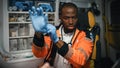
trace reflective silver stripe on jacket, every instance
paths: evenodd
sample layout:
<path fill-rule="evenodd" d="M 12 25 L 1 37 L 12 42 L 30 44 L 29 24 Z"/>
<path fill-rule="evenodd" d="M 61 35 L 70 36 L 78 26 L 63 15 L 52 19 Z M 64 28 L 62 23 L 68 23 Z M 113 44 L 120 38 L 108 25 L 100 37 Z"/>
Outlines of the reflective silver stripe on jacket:
<path fill-rule="evenodd" d="M 82 54 L 83 52 L 83 55 L 85 56 L 86 62 L 89 58 L 87 55 L 87 54 L 83 48 L 78 48 L 78 49 Z"/>

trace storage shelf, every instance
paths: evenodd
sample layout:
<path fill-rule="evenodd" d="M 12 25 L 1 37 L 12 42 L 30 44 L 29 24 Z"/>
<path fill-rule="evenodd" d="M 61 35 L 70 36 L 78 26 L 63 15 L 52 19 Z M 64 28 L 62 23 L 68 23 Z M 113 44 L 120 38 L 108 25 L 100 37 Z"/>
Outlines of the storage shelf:
<path fill-rule="evenodd" d="M 13 0 L 5 0 L 2 2 L 4 2 L 3 6 L 4 6 L 3 10 L 4 14 L 3 14 L 5 19 L 3 19 L 3 23 L 4 22 L 2 26 L 3 26 L 3 32 L 4 32 L 3 34 L 4 40 L 3 42 L 5 51 L 6 51 L 11 54 L 13 58 L 8 58 L 8 60 L 7 61 L 11 63 L 18 62 L 22 62 L 24 61 L 36 59 L 33 54 L 28 54 L 28 55 L 25 53 L 32 53 L 31 45 L 32 45 L 34 34 L 35 32 L 33 27 L 32 24 L 29 14 L 29 11 L 16 11 L 18 10 L 20 9 L 18 7 L 17 10 L 14 9 L 15 4 L 14 6 L 14 4 L 17 3 L 12 1 Z M 58 5 L 58 2 L 57 4 L 56 1 L 55 1 L 55 6 L 54 5 L 54 4 L 51 3 L 53 7 L 54 10 L 55 8 L 55 10 L 52 11 L 54 12 L 43 12 L 43 14 L 48 14 L 48 23 L 55 25 L 55 21 L 56 22 L 58 17 L 57 16 L 58 13 L 56 11 L 56 8 L 59 9 L 56 6 L 56 4 Z M 24 2 L 27 0 L 23 1 Z M 13 57 L 16 56 L 15 58 Z M 49 3 L 48 1 L 47 3 Z M 11 4 L 12 2 L 13 4 Z M 36 3 L 37 5 L 37 2 Z M 27 55 L 24 55 L 25 54 Z"/>
<path fill-rule="evenodd" d="M 6 62 L 10 63 L 23 62 L 25 61 L 38 59 L 39 58 L 33 57 L 28 57 L 30 58 L 26 58 L 16 59 L 9 60 Z"/>
<path fill-rule="evenodd" d="M 11 53 L 11 55 L 8 59 L 7 57 L 7 62 L 10 63 L 21 62 L 29 60 L 37 59 L 33 54 L 31 51 L 31 49 L 27 49 L 27 50 L 13 51 L 9 52 Z"/>
<path fill-rule="evenodd" d="M 30 12 L 26 11 L 8 11 L 8 13 L 15 13 L 18 14 L 16 13 L 23 14 L 28 14 Z M 44 14 L 48 13 L 46 14 L 54 14 L 56 12 L 43 12 Z"/>
<path fill-rule="evenodd" d="M 9 24 L 33 24 L 30 22 L 9 22 Z M 49 21 L 49 23 L 54 23 L 54 21 Z"/>
<path fill-rule="evenodd" d="M 18 36 L 16 37 L 9 37 L 9 39 L 13 39 L 20 38 L 32 38 L 34 36 Z"/>
<path fill-rule="evenodd" d="M 9 22 L 9 24 L 31 24 L 31 22 Z"/>
<path fill-rule="evenodd" d="M 22 14 L 23 13 L 24 14 L 28 14 L 28 11 L 8 11 L 8 13 L 18 13 Z"/>
<path fill-rule="evenodd" d="M 33 50 L 29 49 L 25 49 L 27 50 L 22 50 L 14 51 L 10 51 L 11 54 L 14 54 L 19 53 L 17 54 L 21 53 L 30 52 Z"/>

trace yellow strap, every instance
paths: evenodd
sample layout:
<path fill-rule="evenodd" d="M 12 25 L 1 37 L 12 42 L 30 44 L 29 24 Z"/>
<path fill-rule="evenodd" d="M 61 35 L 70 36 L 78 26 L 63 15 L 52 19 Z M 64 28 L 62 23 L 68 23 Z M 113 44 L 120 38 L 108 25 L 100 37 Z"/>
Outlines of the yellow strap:
<path fill-rule="evenodd" d="M 94 60 L 90 60 L 90 68 L 94 68 L 95 64 L 94 66 Z"/>
<path fill-rule="evenodd" d="M 95 18 L 94 14 L 90 11 L 88 13 L 88 19 L 90 28 L 93 28 L 95 25 Z"/>
<path fill-rule="evenodd" d="M 91 59 L 96 59 L 96 43 L 99 39 L 99 36 L 97 35 L 96 34 L 95 39 L 94 46 L 92 55 Z"/>

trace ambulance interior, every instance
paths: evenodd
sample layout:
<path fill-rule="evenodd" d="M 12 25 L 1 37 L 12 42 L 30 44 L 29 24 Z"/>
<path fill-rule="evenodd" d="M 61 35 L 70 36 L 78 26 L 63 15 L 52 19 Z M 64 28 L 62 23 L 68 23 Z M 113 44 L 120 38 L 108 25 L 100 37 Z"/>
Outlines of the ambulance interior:
<path fill-rule="evenodd" d="M 54 13 L 50 13 L 51 15 L 50 19 L 50 23 L 56 26 L 60 24 L 59 21 L 59 8 L 62 3 L 69 2 L 75 3 L 78 6 L 79 10 L 79 14 L 83 14 L 82 15 L 89 10 L 93 12 L 95 19 L 95 25 L 96 23 L 99 27 L 100 28 L 99 33 L 99 41 L 100 39 L 99 47 L 97 43 L 97 46 L 95 52 L 96 57 L 100 60 L 99 61 L 96 68 L 120 68 L 120 28 L 120 24 L 119 20 L 120 14 L 120 0 L 1 0 L 0 5 L 0 15 L 1 13 L 0 20 L 0 60 L 0 68 L 1 68 L 2 65 L 8 66 L 10 65 L 15 66 L 15 68 L 38 68 L 39 64 L 41 61 L 41 59 L 36 58 L 32 53 L 30 47 L 27 48 L 29 49 L 23 49 L 27 46 L 21 48 L 21 47 L 16 48 L 14 47 L 12 52 L 10 49 L 10 45 L 12 45 L 16 44 L 15 42 L 21 41 L 20 38 L 24 42 L 19 43 L 20 47 L 22 44 L 20 43 L 22 43 L 26 44 L 30 46 L 30 45 L 31 44 L 27 44 L 31 42 L 26 42 L 25 38 L 26 39 L 30 41 L 32 41 L 29 39 L 32 39 L 32 36 L 22 36 L 28 34 L 24 33 L 25 31 L 23 33 L 18 31 L 18 33 L 14 32 L 11 33 L 9 28 L 14 28 L 12 27 L 19 28 L 15 26 L 19 26 L 20 28 L 24 27 L 20 24 L 26 23 L 24 26 L 27 26 L 26 24 L 27 24 L 31 24 L 27 21 L 31 21 L 28 18 L 24 20 L 23 19 L 22 17 L 24 16 L 28 17 L 28 8 L 30 8 L 33 5 L 36 5 L 43 3 L 46 4 L 51 4 L 54 10 Z M 18 6 L 14 5 L 16 2 L 21 2 L 21 3 L 29 5 L 29 7 L 27 6 L 27 9 L 19 9 L 18 11 Z M 29 33 L 33 34 L 34 32 L 31 26 Z M 10 40 L 12 39 L 20 39 L 18 40 L 11 40 L 15 43 L 10 43 L 11 42 Z M 21 35 L 18 37 L 16 37 L 16 35 Z M 17 15 L 19 17 L 16 19 Z M 11 29 L 11 31 L 13 31 L 13 29 Z M 86 22 L 86 18 L 85 21 L 83 22 Z M 87 20 L 89 19 L 88 17 Z M 19 22 L 24 22 L 22 23 Z M 20 30 L 23 31 L 22 29 Z M 30 4 L 32 4 L 31 6 Z M 22 5 L 24 6 L 26 5 Z M 93 24 L 92 22 L 91 24 Z M 10 67 L 6 67 L 8 68 Z M 92 68 L 94 68 L 93 66 Z M 16 23 L 17 22 L 17 25 Z M 56 22 L 58 23 L 55 23 Z M 16 51 L 17 50 L 19 51 Z M 18 24 L 19 23 L 19 25 Z"/>

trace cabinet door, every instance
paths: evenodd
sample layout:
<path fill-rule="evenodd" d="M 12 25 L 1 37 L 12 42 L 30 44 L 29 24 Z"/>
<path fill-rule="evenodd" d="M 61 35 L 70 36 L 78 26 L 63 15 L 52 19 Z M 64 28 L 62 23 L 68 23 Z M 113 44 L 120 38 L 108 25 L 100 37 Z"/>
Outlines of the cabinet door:
<path fill-rule="evenodd" d="M 53 24 L 54 26 L 55 24 L 54 25 L 55 21 L 55 16 L 56 8 L 55 10 L 56 6 L 55 8 L 56 3 L 55 2 L 57 1 L 53 0 L 40 0 L 42 1 L 37 0 L 5 0 L 4 4 L 5 3 L 7 4 L 6 9 L 7 8 L 6 12 L 7 11 L 5 15 L 6 15 L 7 21 L 6 19 L 7 24 L 5 25 L 9 25 L 7 27 L 7 32 L 6 30 L 7 35 L 8 35 L 6 39 L 8 40 L 7 43 L 8 41 L 8 45 L 5 46 L 9 53 L 12 54 L 12 60 L 11 58 L 9 59 L 14 61 L 13 62 L 17 60 L 18 61 L 23 61 L 20 59 L 29 59 L 25 57 L 33 57 L 31 50 L 31 46 L 35 30 L 34 32 L 34 30 L 30 19 L 28 10 L 31 9 L 32 5 L 33 6 L 39 7 L 40 4 L 50 4 L 52 6 L 53 10 L 52 12 L 48 11 L 49 12 L 44 12 L 44 14 L 48 14 L 48 19 L 49 23 Z M 7 1 L 7 3 L 5 2 Z"/>
<path fill-rule="evenodd" d="M 28 11 L 32 6 L 34 6 L 38 7 L 43 4 L 50 5 L 52 6 L 53 10 L 52 12 L 48 11 L 49 12 L 44 12 L 44 14 L 48 14 L 48 19 L 49 23 L 53 24 L 54 26 L 55 16 L 55 1 L 53 0 L 46 1 L 42 0 L 40 1 L 36 0 L 32 1 L 28 0 L 18 0 L 16 1 L 12 0 L 8 0 L 8 15 L 9 31 L 9 43 L 10 43 L 9 47 L 10 49 L 8 50 L 13 51 L 18 51 L 18 52 L 22 50 L 22 51 L 27 50 L 28 50 L 32 47 L 30 47 L 32 41 L 30 40 L 32 39 L 34 34 L 34 30 L 32 26 Z M 45 10 L 47 9 L 43 7 L 44 11 Z"/>
<path fill-rule="evenodd" d="M 12 51 L 19 51 L 23 50 L 21 51 L 28 50 L 32 47 L 29 47 L 32 45 L 29 43 L 32 43 L 32 39 L 30 42 L 30 40 L 28 40 L 33 38 L 34 34 L 34 30 L 30 21 L 29 15 L 28 12 L 22 11 L 24 12 L 16 11 L 9 11 L 8 13 L 8 17 L 9 21 L 8 19 L 9 27 L 9 50 Z"/>

